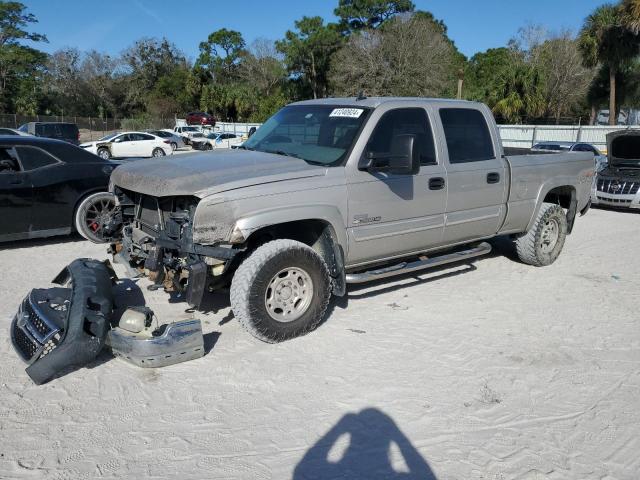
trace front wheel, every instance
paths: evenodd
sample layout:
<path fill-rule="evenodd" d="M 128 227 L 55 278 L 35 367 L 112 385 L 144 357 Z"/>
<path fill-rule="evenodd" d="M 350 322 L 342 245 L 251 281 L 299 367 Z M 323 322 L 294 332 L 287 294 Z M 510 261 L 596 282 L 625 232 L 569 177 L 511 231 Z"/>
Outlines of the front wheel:
<path fill-rule="evenodd" d="M 104 243 L 109 240 L 104 235 L 104 228 L 110 220 L 116 206 L 115 202 L 115 198 L 111 193 L 105 192 L 100 192 L 89 195 L 83 200 L 76 209 L 75 218 L 75 227 L 78 233 L 88 240 L 94 243 Z"/>
<path fill-rule="evenodd" d="M 98 156 L 103 159 L 105 160 L 109 160 L 111 158 L 111 154 L 108 148 L 100 148 L 97 152 Z"/>
<path fill-rule="evenodd" d="M 242 263 L 235 273 L 231 283 L 230 297 L 232 309 L 239 322 L 250 334 L 263 341 L 270 343 L 275 343 L 306 334 L 317 327 L 323 319 L 328 305 L 331 293 L 331 284 L 328 268 L 320 255 L 305 244 L 291 240 L 274 240 L 259 247 Z"/>
<path fill-rule="evenodd" d="M 515 243 L 518 256 L 522 262 L 535 266 L 546 266 L 552 264 L 558 257 L 561 252 L 567 236 L 567 220 L 565 212 L 559 205 L 547 203 L 543 203 L 537 216 L 533 226 L 528 232 L 518 237 Z"/>
<path fill-rule="evenodd" d="M 166 155 L 163 149 L 161 148 L 155 148 L 152 153 L 152 156 L 155 157 L 162 157 Z"/>

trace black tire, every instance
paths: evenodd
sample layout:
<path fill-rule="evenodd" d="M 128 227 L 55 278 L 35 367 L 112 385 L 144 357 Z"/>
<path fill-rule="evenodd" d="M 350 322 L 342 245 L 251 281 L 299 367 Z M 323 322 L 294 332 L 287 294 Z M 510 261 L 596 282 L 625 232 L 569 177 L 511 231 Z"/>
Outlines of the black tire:
<path fill-rule="evenodd" d="M 567 220 L 565 212 L 559 205 L 547 203 L 543 203 L 539 211 L 533 226 L 530 230 L 516 239 L 516 250 L 519 258 L 522 262 L 534 266 L 546 266 L 552 264 L 558 257 L 561 252 L 567 236 Z M 549 235 L 550 230 L 557 230 L 557 234 Z"/>
<path fill-rule="evenodd" d="M 166 156 L 166 154 L 162 148 L 155 148 L 152 152 L 152 157 L 161 157 Z"/>
<path fill-rule="evenodd" d="M 176 151 L 178 147 L 176 142 L 171 142 L 171 147 L 173 151 Z"/>
<path fill-rule="evenodd" d="M 97 154 L 99 157 L 105 160 L 107 160 L 111 158 L 111 154 L 109 149 L 105 147 L 103 147 L 98 149 Z"/>
<path fill-rule="evenodd" d="M 105 192 L 99 192 L 87 196 L 78 204 L 74 217 L 74 223 L 76 231 L 84 238 L 94 243 L 104 243 L 108 241 L 102 234 L 103 226 L 104 222 L 109 214 L 115 207 L 115 198 L 111 193 Z"/>
<path fill-rule="evenodd" d="M 211 151 L 213 149 L 212 145 L 208 142 L 206 142 L 204 149 L 204 150 L 209 151 Z"/>
<path fill-rule="evenodd" d="M 267 343 L 275 343 L 303 335 L 315 329 L 323 320 L 331 295 L 331 284 L 328 268 L 321 256 L 305 244 L 291 240 L 274 240 L 259 247 L 242 263 L 235 273 L 231 283 L 230 296 L 232 310 L 241 325 L 253 336 Z M 306 290 L 305 304 L 298 311 L 288 312 L 293 320 L 287 320 L 285 311 L 278 312 L 271 303 L 277 289 L 288 289 L 289 296 L 281 295 L 294 306 L 284 308 L 296 309 L 300 300 L 286 282 L 289 277 L 293 279 L 294 289 L 300 287 L 300 294 L 305 295 L 302 285 L 310 285 L 311 291 Z M 310 282 L 299 283 L 299 279 L 305 276 Z M 282 320 L 275 320 L 274 316 L 282 315 Z M 295 278 L 294 271 L 302 272 Z M 279 286 L 274 287 L 274 282 L 281 282 Z M 282 277 L 284 270 L 287 274 Z"/>

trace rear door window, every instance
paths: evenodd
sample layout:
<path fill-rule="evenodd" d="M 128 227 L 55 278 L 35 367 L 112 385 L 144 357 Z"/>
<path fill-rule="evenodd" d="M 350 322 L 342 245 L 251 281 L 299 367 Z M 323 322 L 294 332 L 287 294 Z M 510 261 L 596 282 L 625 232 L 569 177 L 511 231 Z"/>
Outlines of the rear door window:
<path fill-rule="evenodd" d="M 416 136 L 415 147 L 419 152 L 421 160 L 421 165 L 433 165 L 437 164 L 432 132 L 429 120 L 425 110 L 421 108 L 401 108 L 386 112 L 381 118 L 376 126 L 373 134 L 367 146 L 367 151 L 378 153 L 391 153 L 392 140 L 395 136 L 409 134 Z"/>
<path fill-rule="evenodd" d="M 449 155 L 449 162 L 453 164 L 491 160 L 495 158 L 492 140 L 488 126 L 483 114 L 479 110 L 462 108 L 442 108 L 440 113 Z"/>
<path fill-rule="evenodd" d="M 23 170 L 27 171 L 34 170 L 59 163 L 60 161 L 45 151 L 39 148 L 31 146 L 17 146 L 16 148 Z"/>

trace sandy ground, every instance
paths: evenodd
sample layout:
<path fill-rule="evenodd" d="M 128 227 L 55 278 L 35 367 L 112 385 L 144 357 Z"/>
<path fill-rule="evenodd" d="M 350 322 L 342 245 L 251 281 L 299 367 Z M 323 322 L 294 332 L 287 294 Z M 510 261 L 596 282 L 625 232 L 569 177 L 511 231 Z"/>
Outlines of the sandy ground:
<path fill-rule="evenodd" d="M 203 312 L 189 314 L 182 303 L 168 304 L 162 291 L 145 296 L 160 317 L 201 317 L 211 351 L 202 359 L 158 370 L 140 369 L 103 354 L 96 363 L 39 387 L 31 384 L 9 342 L 8 326 L 17 304 L 32 286 L 45 286 L 63 266 L 78 256 L 105 258 L 104 248 L 73 238 L 14 243 L 0 249 L 1 280 L 0 329 L 5 333 L 0 341 L 0 478 L 66 479 L 121 478 L 238 479 L 376 479 L 381 478 L 500 479 L 638 479 L 640 471 L 640 214 L 595 210 L 579 220 L 558 261 L 548 268 L 533 268 L 513 261 L 501 241 L 496 254 L 469 264 L 363 288 L 350 288 L 348 298 L 335 302 L 329 320 L 311 335 L 274 346 L 255 341 L 234 322 L 224 295 L 214 296 Z"/>

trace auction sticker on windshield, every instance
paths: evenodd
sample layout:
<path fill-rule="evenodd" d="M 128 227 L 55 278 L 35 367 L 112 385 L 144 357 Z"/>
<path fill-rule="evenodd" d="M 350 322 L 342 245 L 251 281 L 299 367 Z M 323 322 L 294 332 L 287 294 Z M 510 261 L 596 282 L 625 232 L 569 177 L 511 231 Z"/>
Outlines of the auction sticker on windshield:
<path fill-rule="evenodd" d="M 364 110 L 356 108 L 336 108 L 330 113 L 329 117 L 333 117 L 356 118 L 360 117 Z"/>

